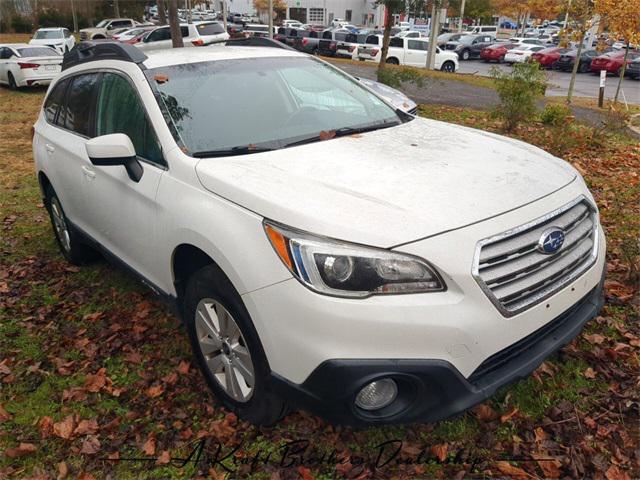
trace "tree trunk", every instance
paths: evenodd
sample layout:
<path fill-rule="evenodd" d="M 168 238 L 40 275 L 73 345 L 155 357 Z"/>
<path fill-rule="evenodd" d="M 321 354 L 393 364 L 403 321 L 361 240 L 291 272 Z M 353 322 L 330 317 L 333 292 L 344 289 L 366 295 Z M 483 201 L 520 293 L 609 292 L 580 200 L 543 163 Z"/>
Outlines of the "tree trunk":
<path fill-rule="evenodd" d="M 167 25 L 166 9 L 165 5 L 164 0 L 157 0 L 158 15 L 159 19 L 161 25 Z"/>
<path fill-rule="evenodd" d="M 177 0 L 169 0 L 169 22 L 171 34 L 173 48 L 180 48 L 184 46 L 179 22 L 178 13 L 178 9 Z"/>
<path fill-rule="evenodd" d="M 578 48 L 576 53 L 576 57 L 572 71 L 567 97 L 567 104 L 571 104 L 572 98 L 576 77 L 580 62 L 580 57 L 582 52 L 585 33 L 583 29 L 580 34 Z"/>
<path fill-rule="evenodd" d="M 388 50 L 391 36 L 391 32 L 392 24 L 391 17 L 392 17 L 390 8 L 387 6 L 385 6 L 385 22 L 383 36 L 383 43 L 380 58 L 379 66 L 379 70 L 385 69 Z"/>
<path fill-rule="evenodd" d="M 437 45 L 437 40 L 439 28 L 439 22 L 440 4 L 434 0 L 432 7 L 432 16 L 430 32 L 427 58 L 426 65 L 427 69 L 433 70 L 435 66 L 435 60 Z"/>
<path fill-rule="evenodd" d="M 465 0 L 461 0 L 460 13 L 460 22 L 458 28 L 458 33 L 462 33 L 463 27 L 464 13 L 465 9 L 465 5 L 466 1 Z"/>
<path fill-rule="evenodd" d="M 118 18 L 120 17 L 119 4 L 118 0 L 114 0 L 114 9 L 115 17 Z"/>
<path fill-rule="evenodd" d="M 620 92 L 622 83 L 624 78 L 628 56 L 630 45 L 628 41 L 626 48 L 622 66 L 619 72 L 619 79 L 614 99 L 614 103 L 617 103 L 619 94 Z"/>

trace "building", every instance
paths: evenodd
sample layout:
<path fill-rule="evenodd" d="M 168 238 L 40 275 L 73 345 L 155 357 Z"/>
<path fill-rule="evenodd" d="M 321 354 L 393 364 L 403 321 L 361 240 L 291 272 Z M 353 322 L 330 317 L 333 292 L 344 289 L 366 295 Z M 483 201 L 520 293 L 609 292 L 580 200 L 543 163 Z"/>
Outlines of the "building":
<path fill-rule="evenodd" d="M 286 0 L 287 6 L 287 19 L 294 19 L 304 23 L 329 25 L 335 17 L 357 25 L 368 26 L 381 26 L 383 22 L 381 14 L 382 8 L 378 8 L 372 0 Z"/>

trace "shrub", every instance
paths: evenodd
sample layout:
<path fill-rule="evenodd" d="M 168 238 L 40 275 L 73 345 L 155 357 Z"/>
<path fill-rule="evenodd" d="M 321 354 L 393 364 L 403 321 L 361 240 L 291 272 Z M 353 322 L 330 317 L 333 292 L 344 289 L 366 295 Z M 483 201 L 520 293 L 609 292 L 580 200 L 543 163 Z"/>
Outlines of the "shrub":
<path fill-rule="evenodd" d="M 490 76 L 494 81 L 500 99 L 500 103 L 494 113 L 504 121 L 504 130 L 511 131 L 523 121 L 534 116 L 536 111 L 536 100 L 543 96 L 546 89 L 546 75 L 534 61 L 530 63 L 514 64 L 512 71 L 503 71 L 495 67 L 490 70 Z"/>
<path fill-rule="evenodd" d="M 31 33 L 33 29 L 32 22 L 27 18 L 20 15 L 17 15 L 12 18 L 11 22 L 11 26 L 12 30 L 16 33 Z"/>
<path fill-rule="evenodd" d="M 393 88 L 399 88 L 401 84 L 406 82 L 411 83 L 415 83 L 417 86 L 422 87 L 425 79 L 418 69 L 410 67 L 398 67 L 386 65 L 385 68 L 377 70 L 377 77 L 378 81 Z"/>
<path fill-rule="evenodd" d="M 572 119 L 572 112 L 570 108 L 565 105 L 559 104 L 549 104 L 545 106 L 545 107 L 540 116 L 542 123 L 547 124 L 545 125 L 559 126 L 569 122 L 567 121 Z"/>

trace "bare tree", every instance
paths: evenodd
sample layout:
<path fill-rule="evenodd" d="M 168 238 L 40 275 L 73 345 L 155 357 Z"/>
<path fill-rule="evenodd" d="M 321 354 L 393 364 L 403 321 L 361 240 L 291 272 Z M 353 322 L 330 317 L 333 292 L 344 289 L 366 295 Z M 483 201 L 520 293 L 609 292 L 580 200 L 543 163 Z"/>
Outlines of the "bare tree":
<path fill-rule="evenodd" d="M 165 25 L 167 24 L 166 8 L 165 5 L 164 0 L 157 0 L 157 7 L 160 24 Z"/>
<path fill-rule="evenodd" d="M 181 31 L 178 15 L 178 9 L 177 0 L 169 0 L 169 22 L 171 34 L 173 48 L 180 48 L 184 46 Z"/>

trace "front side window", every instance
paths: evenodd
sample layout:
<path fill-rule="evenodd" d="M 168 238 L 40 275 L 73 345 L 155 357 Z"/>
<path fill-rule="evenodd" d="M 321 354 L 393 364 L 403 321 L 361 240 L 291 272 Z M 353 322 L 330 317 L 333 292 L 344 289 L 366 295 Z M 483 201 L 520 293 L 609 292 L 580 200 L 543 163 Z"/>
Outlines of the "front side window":
<path fill-rule="evenodd" d="M 149 43 L 158 41 L 169 40 L 171 39 L 171 36 L 169 28 L 162 28 L 153 31 L 146 37 L 145 42 Z"/>
<path fill-rule="evenodd" d="M 424 51 L 428 50 L 428 43 L 426 42 L 415 40 L 408 40 L 408 49 L 415 50 L 419 50 Z"/>
<path fill-rule="evenodd" d="M 96 135 L 98 136 L 116 133 L 122 133 L 128 135 L 134 146 L 137 155 L 147 160 L 160 164 L 164 163 L 158 141 L 145 113 L 144 109 L 137 94 L 128 80 L 119 75 L 111 73 L 105 73 L 102 80 L 99 93 L 97 97 L 96 116 Z"/>
<path fill-rule="evenodd" d="M 59 115 L 58 124 L 69 130 L 84 136 L 91 136 L 91 130 L 92 110 L 94 99 L 95 88 L 99 74 L 96 73 L 77 75 L 71 79 L 71 83 L 67 91 L 65 106 Z"/>
<path fill-rule="evenodd" d="M 389 46 L 392 47 L 404 48 L 404 41 L 402 37 L 392 37 L 390 41 Z"/>
<path fill-rule="evenodd" d="M 64 79 L 56 84 L 52 91 L 48 96 L 45 102 L 44 107 L 44 111 L 47 121 L 53 124 L 55 123 L 57 113 L 61 106 L 63 101 L 66 88 L 68 84 L 68 80 Z"/>
<path fill-rule="evenodd" d="M 379 37 L 376 35 L 371 35 L 367 37 L 365 41 L 366 44 L 378 45 L 378 43 Z"/>
<path fill-rule="evenodd" d="M 311 58 L 293 57 L 274 57 L 216 61 L 176 65 L 147 70 L 146 76 L 158 91 L 161 107 L 170 117 L 169 125 L 177 140 L 193 155 L 206 156 L 206 152 L 230 150 L 235 147 L 251 149 L 255 147 L 273 149 L 282 148 L 293 142 L 314 138 L 324 131 L 385 125 L 389 126 L 399 123 L 400 119 L 394 110 L 362 86 L 335 69 Z M 160 83 L 155 78 L 167 79 Z"/>

